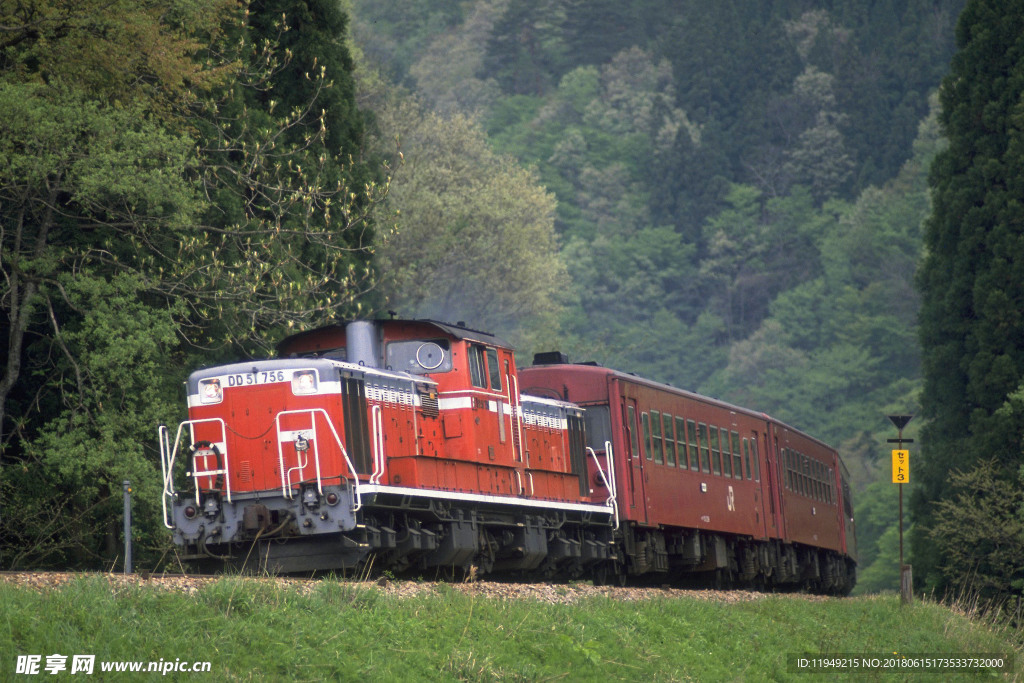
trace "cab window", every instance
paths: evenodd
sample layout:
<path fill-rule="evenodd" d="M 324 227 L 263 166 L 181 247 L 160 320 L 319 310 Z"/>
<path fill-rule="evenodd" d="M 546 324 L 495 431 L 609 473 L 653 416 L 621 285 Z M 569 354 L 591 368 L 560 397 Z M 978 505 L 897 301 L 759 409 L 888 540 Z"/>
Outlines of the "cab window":
<path fill-rule="evenodd" d="M 418 375 L 447 372 L 452 369 L 452 363 L 448 339 L 429 339 L 427 340 L 397 341 L 388 343 L 386 347 L 386 365 L 393 370 L 406 372 Z"/>
<path fill-rule="evenodd" d="M 477 387 L 486 388 L 486 383 L 484 352 L 484 348 L 476 345 L 470 345 L 469 352 L 469 365 L 471 381 L 472 385 Z"/>
<path fill-rule="evenodd" d="M 497 391 L 502 391 L 500 365 L 499 367 L 497 350 L 487 346 L 486 351 L 487 364 L 489 373 L 490 389 Z"/>

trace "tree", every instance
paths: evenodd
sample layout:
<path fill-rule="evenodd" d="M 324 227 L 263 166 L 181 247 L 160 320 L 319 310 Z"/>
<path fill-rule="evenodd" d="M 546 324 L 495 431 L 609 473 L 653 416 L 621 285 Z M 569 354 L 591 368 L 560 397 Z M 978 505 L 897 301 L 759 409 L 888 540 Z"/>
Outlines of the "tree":
<path fill-rule="evenodd" d="M 65 4 L 39 1 L 18 4 L 4 20 L 21 35 L 5 44 L 0 82 L 0 293 L 6 362 L 0 381 L 0 494 L 4 495 L 0 562 L 93 565 L 115 535 L 105 532 L 122 478 L 131 477 L 143 499 L 137 521 L 147 535 L 159 525 L 154 423 L 181 415 L 177 384 L 197 351 L 238 355 L 266 348 L 279 327 L 324 321 L 357 308 L 353 301 L 373 282 L 369 258 L 374 207 L 387 191 L 371 168 L 357 160 L 360 129 L 341 36 L 329 44 L 335 53 L 317 57 L 313 46 L 295 39 L 283 50 L 277 38 L 320 26 L 343 30 L 344 21 L 319 21 L 311 3 L 293 24 L 286 17 L 252 26 L 253 15 L 232 6 L 190 2 Z M 140 53 L 128 56 L 123 41 Z"/>
<path fill-rule="evenodd" d="M 202 44 L 198 37 L 210 36 L 224 17 L 224 5 L 152 4 L 113 2 L 74 4 L 33 2 L 4 5 L 6 32 L 0 81 L 0 302 L 6 361 L 0 381 L 0 496 L 4 501 L 0 547 L 0 564 L 94 562 L 109 520 L 112 494 L 128 476 L 155 502 L 158 486 L 151 459 L 142 456 L 142 438 L 151 438 L 154 413 L 168 407 L 161 397 L 175 395 L 173 381 L 175 328 L 171 316 L 177 305 L 148 295 L 155 273 L 142 270 L 138 247 L 143 240 L 188 229 L 202 206 L 188 172 L 196 143 L 180 130 L 170 129 L 193 101 L 190 88 L 212 87 L 221 76 L 194 59 Z M 153 516 L 142 514 L 143 526 L 152 528 Z"/>
<path fill-rule="evenodd" d="M 507 8 L 510 0 L 489 0 L 485 2 L 476 3 L 463 25 L 434 39 L 421 58 L 410 68 L 410 73 L 416 80 L 418 93 L 438 112 L 449 116 L 461 113 L 485 114 L 499 94 L 494 78 L 480 78 L 486 44 L 490 37 L 495 22 Z"/>
<path fill-rule="evenodd" d="M 934 208 L 925 231 L 926 256 L 917 281 L 923 298 L 920 319 L 925 388 L 922 397 L 922 412 L 928 420 L 922 435 L 922 460 L 911 502 L 916 527 L 911 541 L 919 586 L 944 588 L 950 577 L 937 573 L 944 560 L 933 541 L 932 530 L 944 521 L 942 501 L 951 500 L 950 470 L 968 471 L 985 456 L 982 443 L 999 424 L 992 418 L 1024 376 L 1024 272 L 1014 265 L 1024 260 L 1024 232 L 1020 220 L 1024 182 L 1024 108 L 1024 8 L 987 0 L 969 1 L 957 26 L 958 51 L 942 87 L 940 123 L 951 144 L 933 164 L 930 181 L 934 191 Z M 1007 472 L 1016 472 L 1021 451 L 1002 450 L 996 456 Z"/>
<path fill-rule="evenodd" d="M 705 256 L 701 262 L 701 274 L 708 292 L 709 307 L 728 323 L 730 340 L 738 340 L 751 333 L 767 315 L 769 304 L 778 294 L 820 274 L 819 244 L 827 226 L 834 219 L 828 211 L 816 211 L 808 192 L 798 190 L 788 197 L 766 199 L 754 187 L 735 185 L 727 196 L 728 208 L 709 220 L 704 228 Z"/>
<path fill-rule="evenodd" d="M 219 22 L 225 6 L 211 4 L 209 12 L 189 17 L 187 5 L 159 17 L 154 8 L 123 2 L 86 4 L 72 7 L 40 2 L 4 6 L 4 22 L 13 28 L 7 35 L 0 76 L 0 107 L 4 111 L 0 139 L 0 220 L 3 226 L 0 261 L 4 276 L 0 296 L 6 318 L 3 325 L 7 361 L 0 382 L 0 450 L 9 443 L 12 432 L 7 423 L 11 395 L 21 378 L 27 337 L 48 336 L 48 327 L 59 336 L 59 321 L 46 315 L 64 295 L 54 284 L 58 273 L 79 271 L 88 260 L 117 264 L 134 235 L 187 224 L 199 207 L 184 172 L 192 143 L 185 137 L 168 132 L 150 114 L 173 116 L 175 98 L 188 98 L 188 84 L 210 84 L 209 74 L 191 60 L 200 47 L 191 35 L 206 21 Z M 100 103 L 107 98 L 120 103 L 118 107 Z M 166 87 L 152 87 L 161 78 Z M 108 31 L 94 30 L 106 24 Z"/>
<path fill-rule="evenodd" d="M 346 18 L 337 3 L 314 0 L 269 0 L 253 5 L 228 36 L 234 41 L 218 47 L 243 67 L 226 87 L 213 91 L 193 111 L 199 139 L 198 173 L 208 205 L 200 226 L 183 245 L 183 251 L 170 278 L 192 298 L 199 320 L 220 322 L 196 338 L 206 345 L 241 343 L 248 353 L 268 353 L 284 328 L 323 323 L 333 318 L 361 313 L 373 306 L 365 297 L 375 287 L 371 255 L 374 238 L 374 207 L 385 198 L 390 177 L 385 161 L 362 158 L 365 130 L 355 102 L 354 68 L 345 43 Z"/>
<path fill-rule="evenodd" d="M 387 304 L 407 316 L 472 321 L 473 325 L 501 331 L 522 331 L 517 337 L 529 339 L 538 331 L 551 328 L 563 302 L 567 279 L 554 232 L 555 199 L 540 186 L 535 175 L 489 150 L 482 128 L 469 117 L 458 115 L 450 118 L 424 112 L 415 102 L 405 99 L 379 115 L 383 130 L 399 138 L 405 159 L 400 180 L 392 186 L 387 206 L 398 215 L 398 231 L 377 247 Z"/>
<path fill-rule="evenodd" d="M 975 593 L 985 598 L 1004 598 L 1011 593 L 1020 596 L 1024 589 L 1024 497 L 1019 476 L 1006 477 L 1003 465 L 992 460 L 982 460 L 967 471 L 954 470 L 949 477 L 950 495 L 937 503 L 936 524 L 930 529 L 930 537 L 937 547 L 940 565 L 936 568 L 948 588 L 960 593 Z"/>

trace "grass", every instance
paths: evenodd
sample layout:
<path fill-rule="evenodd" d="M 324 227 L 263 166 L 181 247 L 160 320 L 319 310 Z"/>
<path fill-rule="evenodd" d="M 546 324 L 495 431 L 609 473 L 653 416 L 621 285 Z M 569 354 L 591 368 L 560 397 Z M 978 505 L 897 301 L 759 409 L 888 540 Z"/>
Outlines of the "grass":
<path fill-rule="evenodd" d="M 0 584 L 0 680 L 12 679 L 18 654 L 65 655 L 94 654 L 97 662 L 93 680 L 484 681 L 664 681 L 830 680 L 834 675 L 796 673 L 791 667 L 792 656 L 854 653 L 881 657 L 890 653 L 945 654 L 997 653 L 1019 658 L 1016 635 L 932 602 L 901 607 L 897 595 L 813 601 L 794 596 L 771 596 L 747 602 L 724 603 L 685 599 L 655 599 L 633 603 L 596 597 L 570 605 L 527 600 L 505 600 L 468 595 L 447 587 L 413 597 L 389 596 L 375 589 L 325 579 L 310 588 L 226 577 L 189 595 L 148 585 L 113 586 L 101 577 L 80 579 L 59 588 L 40 591 Z M 159 661 L 211 661 L 211 673 L 129 674 L 100 672 L 100 661 Z M 866 680 L 910 680 L 917 675 L 871 673 Z M 985 673 L 933 676 L 934 680 L 976 680 Z"/>

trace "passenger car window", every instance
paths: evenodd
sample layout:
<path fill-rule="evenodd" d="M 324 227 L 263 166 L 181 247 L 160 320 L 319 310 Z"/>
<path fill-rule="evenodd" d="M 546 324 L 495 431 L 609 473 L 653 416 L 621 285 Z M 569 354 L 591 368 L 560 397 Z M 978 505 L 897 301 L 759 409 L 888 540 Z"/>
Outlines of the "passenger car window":
<path fill-rule="evenodd" d="M 652 460 L 651 432 L 650 415 L 646 412 L 644 412 L 641 417 L 643 425 L 643 442 L 647 450 L 645 459 Z"/>
<path fill-rule="evenodd" d="M 721 433 L 722 465 L 723 474 L 728 477 L 732 477 L 732 457 L 728 431 L 722 428 Z"/>
<path fill-rule="evenodd" d="M 760 478 L 759 459 L 757 449 L 756 431 L 750 442 L 751 448 L 751 452 L 754 468 L 754 480 L 760 482 Z"/>
<path fill-rule="evenodd" d="M 752 473 L 750 454 L 749 441 L 747 438 L 743 438 L 742 442 L 744 458 L 746 462 L 746 477 L 749 481 L 752 477 Z"/>
<path fill-rule="evenodd" d="M 721 458 L 719 438 L 719 429 L 715 426 L 710 426 L 710 441 L 711 463 L 713 473 L 717 475 L 721 474 Z"/>
<path fill-rule="evenodd" d="M 652 449 L 655 463 L 663 463 L 664 459 L 662 435 L 662 426 L 661 417 L 659 411 L 651 410 Z"/>
<path fill-rule="evenodd" d="M 734 464 L 734 477 L 738 479 L 743 479 L 743 461 L 740 449 L 740 437 L 738 432 L 732 430 L 731 436 Z"/>
<path fill-rule="evenodd" d="M 689 449 L 690 466 L 692 470 L 697 471 L 700 469 L 700 449 L 696 424 L 694 420 L 687 420 L 687 430 L 689 442 Z"/>
<path fill-rule="evenodd" d="M 639 447 L 635 411 L 634 406 L 629 405 L 627 409 L 627 428 L 629 432 L 630 438 L 631 454 L 633 458 L 639 457 Z"/>
<path fill-rule="evenodd" d="M 700 459 L 702 472 L 710 473 L 710 468 L 708 428 L 706 424 L 700 423 L 698 427 L 698 435 L 700 447 Z"/>
<path fill-rule="evenodd" d="M 689 460 L 687 438 L 685 426 L 685 420 L 681 417 L 675 417 L 675 426 L 677 446 L 678 462 L 679 467 L 684 468 L 689 467 Z"/>

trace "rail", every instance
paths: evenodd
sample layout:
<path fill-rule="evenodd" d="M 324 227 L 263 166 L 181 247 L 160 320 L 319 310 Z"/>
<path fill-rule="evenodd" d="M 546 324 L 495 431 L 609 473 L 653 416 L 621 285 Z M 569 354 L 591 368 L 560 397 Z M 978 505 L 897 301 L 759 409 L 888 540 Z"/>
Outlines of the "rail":
<path fill-rule="evenodd" d="M 279 458 L 279 471 L 281 475 L 283 497 L 293 499 L 292 486 L 292 473 L 298 471 L 301 482 L 304 476 L 305 469 L 310 465 L 307 454 L 310 448 L 310 440 L 312 444 L 318 492 L 322 495 L 322 483 L 319 452 L 319 441 L 316 428 L 316 415 L 313 409 L 282 411 L 275 416 L 275 421 Z M 294 467 L 286 468 L 284 461 L 284 451 L 281 424 L 281 418 L 286 415 L 303 415 L 308 413 L 310 420 L 310 426 L 307 432 L 311 433 L 312 439 L 307 438 L 302 430 L 287 430 L 291 433 L 295 433 L 295 438 L 290 440 L 295 445 L 296 456 L 296 463 Z"/>
<path fill-rule="evenodd" d="M 314 432 L 313 445 L 317 486 L 319 493 L 323 494 L 319 455 L 319 441 L 316 437 L 316 415 L 321 414 L 324 418 L 352 476 L 354 499 L 352 511 L 357 511 L 362 507 L 360 484 L 357 472 L 343 443 L 325 409 L 321 408 L 284 411 L 277 414 L 275 418 L 279 456 L 279 463 L 282 476 L 282 494 L 285 498 L 292 499 L 293 495 L 291 489 L 291 472 L 297 470 L 302 471 L 309 465 L 308 461 L 301 465 L 285 470 L 283 449 L 281 435 L 281 416 L 288 415 L 309 414 L 311 419 L 311 426 L 310 431 Z"/>
<path fill-rule="evenodd" d="M 225 500 L 232 503 L 229 457 L 226 446 L 226 426 L 222 418 L 206 418 L 208 419 L 187 420 L 179 424 L 173 442 L 170 437 L 170 429 L 165 425 L 158 425 L 158 438 L 162 476 L 161 506 L 164 526 L 169 529 L 175 529 L 167 504 L 178 495 L 174 480 L 174 469 L 182 442 L 183 431 L 188 427 L 189 445 L 196 444 L 195 431 L 197 425 L 208 423 L 217 423 L 220 429 L 220 439 L 210 444 L 224 461 L 221 467 L 211 470 L 197 468 L 197 458 L 212 457 L 212 453 L 194 452 L 191 476 L 195 483 L 195 492 L 197 503 L 201 503 L 199 478 L 223 475 Z M 291 414 L 309 414 L 311 419 L 310 431 L 315 435 L 312 442 L 318 492 L 323 493 L 318 441 L 316 437 L 316 414 L 322 415 L 337 445 L 352 476 L 353 496 L 352 512 L 356 512 L 363 506 L 358 474 L 338 433 L 325 410 L 319 408 L 281 412 L 274 418 L 277 434 L 279 463 L 282 480 L 282 496 L 292 499 L 291 474 L 297 470 L 301 473 L 309 464 L 308 460 L 299 462 L 295 467 L 285 469 L 281 433 L 281 416 Z M 383 444 L 379 450 L 378 461 L 383 462 Z"/>
<path fill-rule="evenodd" d="M 380 405 L 373 405 L 371 413 L 371 419 L 373 431 L 373 445 L 374 469 L 369 480 L 370 484 L 380 484 L 380 480 L 383 475 L 385 467 L 384 439 L 382 417 L 382 410 Z"/>
<path fill-rule="evenodd" d="M 604 504 L 612 510 L 614 517 L 614 528 L 618 529 L 620 525 L 619 513 L 617 506 L 617 484 L 615 476 L 612 445 L 610 441 L 605 441 L 605 457 L 608 468 L 607 474 L 602 467 L 593 448 L 589 447 L 585 447 L 593 460 L 600 476 L 605 486 L 609 491 L 609 495 Z"/>
<path fill-rule="evenodd" d="M 519 393 L 518 380 L 516 376 L 508 372 L 507 377 L 508 394 L 511 416 L 511 421 L 510 425 L 512 429 L 513 451 L 514 459 L 518 462 L 523 462 L 525 449 L 523 445 L 522 426 L 522 416 L 521 397 Z"/>
<path fill-rule="evenodd" d="M 216 448 L 223 459 L 223 467 L 213 470 L 197 471 L 196 458 L 209 456 L 193 454 L 192 470 L 191 475 L 195 482 L 197 503 L 199 503 L 199 478 L 205 476 L 216 476 L 224 474 L 226 502 L 232 502 L 231 497 L 230 477 L 226 447 L 226 426 L 222 418 L 206 418 L 208 419 L 188 420 L 179 424 L 173 444 L 170 442 L 169 431 L 166 425 L 160 425 L 158 429 L 163 485 L 161 498 L 164 525 L 170 529 L 176 528 L 168 520 L 167 500 L 175 498 L 176 492 L 173 479 L 173 471 L 177 456 L 183 430 L 188 426 L 189 432 L 189 445 L 195 444 L 195 426 L 204 423 L 218 423 L 220 427 L 220 440 L 212 445 Z"/>

